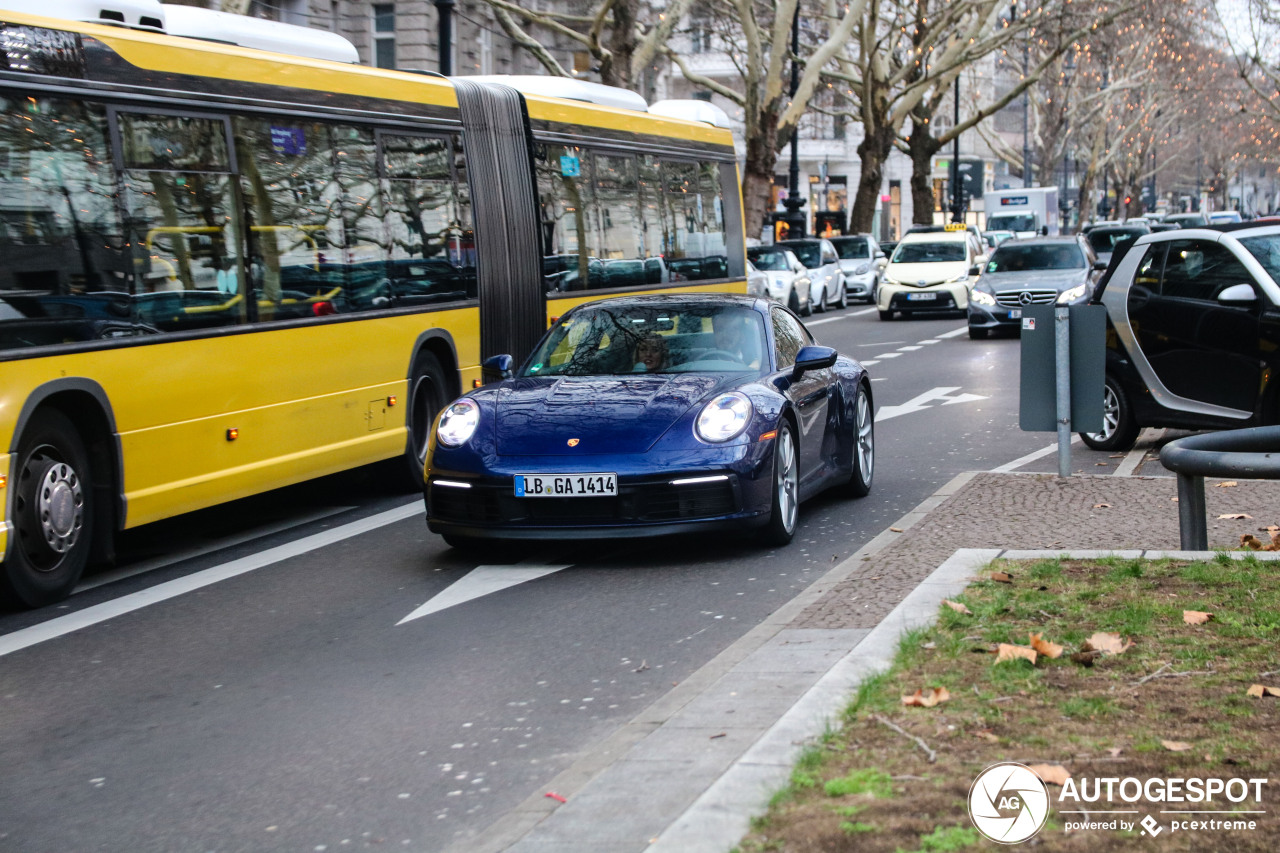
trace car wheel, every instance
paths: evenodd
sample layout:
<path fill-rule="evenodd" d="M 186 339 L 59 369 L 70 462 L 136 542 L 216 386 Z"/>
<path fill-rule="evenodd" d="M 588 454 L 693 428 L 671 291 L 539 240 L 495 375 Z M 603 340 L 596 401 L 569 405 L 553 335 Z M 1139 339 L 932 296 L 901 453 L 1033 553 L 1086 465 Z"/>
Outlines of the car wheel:
<path fill-rule="evenodd" d="M 789 544 L 794 535 L 798 518 L 798 457 L 795 440 L 788 422 L 784 419 L 779 425 L 774 442 L 774 468 L 770 518 L 761 536 L 767 544 L 778 546 Z"/>
<path fill-rule="evenodd" d="M 852 456 L 852 471 L 846 489 L 847 493 L 853 497 L 864 497 L 871 491 L 874 471 L 874 418 L 868 393 L 865 386 L 859 384 L 854 405 L 854 444 Z"/>
<path fill-rule="evenodd" d="M 841 309 L 846 309 L 848 305 L 847 282 L 841 281 L 838 290 L 839 295 L 836 306 Z"/>
<path fill-rule="evenodd" d="M 406 490 L 421 491 L 424 485 L 424 466 L 431 428 L 436 417 L 447 401 L 445 374 L 437 358 L 429 352 L 420 353 L 409 378 L 408 393 L 408 411 L 406 415 L 407 438 L 402 477 Z"/>
<path fill-rule="evenodd" d="M 13 471 L 15 482 L 11 484 L 14 538 L 2 573 L 3 587 L 17 602 L 28 607 L 41 607 L 68 597 L 89 561 L 94 519 L 92 472 L 83 441 L 71 421 L 59 411 L 48 409 L 36 413 L 27 425 L 18 444 Z"/>
<path fill-rule="evenodd" d="M 893 319 L 894 313 L 892 310 L 879 310 L 878 312 L 880 320 L 885 321 L 890 321 Z"/>
<path fill-rule="evenodd" d="M 786 306 L 794 313 L 799 314 L 800 312 L 800 307 L 798 294 L 793 286 Z"/>
<path fill-rule="evenodd" d="M 970 326 L 968 330 L 969 337 L 973 340 L 983 340 L 988 338 L 988 330 L 984 328 L 978 328 Z"/>
<path fill-rule="evenodd" d="M 805 317 L 811 316 L 813 312 L 813 307 L 811 295 L 811 290 L 810 293 L 810 297 L 801 311 L 797 312 L 800 316 Z"/>
<path fill-rule="evenodd" d="M 814 313 L 825 313 L 827 309 L 827 292 L 825 286 L 823 286 L 819 299 L 814 307 Z"/>
<path fill-rule="evenodd" d="M 1141 428 L 1135 421 L 1131 405 L 1124 390 L 1112 375 L 1108 374 L 1104 383 L 1103 430 L 1096 433 L 1080 433 L 1081 440 L 1089 447 L 1096 450 L 1111 451 L 1119 450 L 1126 451 L 1132 448 Z"/>
<path fill-rule="evenodd" d="M 877 278 L 873 283 L 870 293 L 867 299 L 868 304 L 876 304 L 878 300 L 879 281 Z"/>

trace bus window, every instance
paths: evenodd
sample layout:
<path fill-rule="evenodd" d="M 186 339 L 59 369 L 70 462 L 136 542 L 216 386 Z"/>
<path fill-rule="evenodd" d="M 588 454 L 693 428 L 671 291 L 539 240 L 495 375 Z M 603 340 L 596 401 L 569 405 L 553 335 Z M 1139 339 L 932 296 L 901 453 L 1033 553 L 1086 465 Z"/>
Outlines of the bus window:
<path fill-rule="evenodd" d="M 233 117 L 233 127 L 247 232 L 249 286 L 261 321 L 346 311 L 343 276 L 333 261 L 341 257 L 343 222 L 326 195 L 326 185 L 332 178 L 334 156 L 329 126 L 313 122 Z"/>
<path fill-rule="evenodd" d="M 592 268 L 600 269 L 600 260 L 592 254 L 591 238 L 587 220 L 589 160 L 584 149 L 578 146 L 538 145 L 536 158 L 538 190 L 540 203 L 544 245 L 544 280 L 548 292 L 587 290 Z"/>
<path fill-rule="evenodd" d="M 392 307 L 394 295 L 386 271 L 387 243 L 377 171 L 377 150 L 373 132 L 369 129 L 338 125 L 332 127 L 335 165 L 331 189 L 343 213 L 343 236 L 337 244 L 345 249 L 335 261 L 342 265 L 348 304 L 356 310 L 363 310 Z"/>
<path fill-rule="evenodd" d="M 387 214 L 387 229 L 390 251 L 388 274 L 397 304 L 424 304 L 474 298 L 476 293 L 474 238 L 464 228 L 453 176 L 452 144 L 446 139 L 423 136 L 403 136 L 386 134 L 381 137 Z"/>
<path fill-rule="evenodd" d="M 106 133 L 106 110 L 87 102 L 44 97 L 0 96 L 0 248 L 4 253 L 4 264 L 0 264 L 0 294 L 24 300 L 18 315 L 45 316 L 75 314 L 77 301 L 83 302 L 81 315 L 97 315 L 96 305 L 114 304 L 118 319 L 128 319 L 128 275 L 133 265 L 124 252 L 124 237 L 116 205 L 115 180 Z M 115 300 L 78 300 L 79 295 L 104 291 L 115 292 Z"/>
<path fill-rule="evenodd" d="M 233 198 L 226 125 L 222 119 L 170 115 L 144 116 L 122 112 L 118 116 L 124 171 L 124 195 L 134 249 L 137 306 L 141 320 L 163 331 L 176 331 L 246 322 L 249 313 L 240 279 L 238 217 Z"/>
<path fill-rule="evenodd" d="M 597 153 L 595 157 L 595 192 L 592 218 L 597 229 L 597 243 L 603 267 L 603 281 L 598 284 L 592 281 L 592 287 L 633 287 L 647 285 L 640 223 L 641 213 L 635 158 L 627 154 Z"/>

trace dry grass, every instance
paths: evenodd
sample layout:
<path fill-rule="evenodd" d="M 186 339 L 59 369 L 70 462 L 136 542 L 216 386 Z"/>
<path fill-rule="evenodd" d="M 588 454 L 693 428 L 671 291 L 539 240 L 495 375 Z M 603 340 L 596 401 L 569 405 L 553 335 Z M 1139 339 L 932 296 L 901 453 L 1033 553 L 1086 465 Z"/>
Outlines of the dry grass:
<path fill-rule="evenodd" d="M 1280 587 L 1273 563 L 1224 557 L 1208 562 L 1112 560 L 993 564 L 991 570 L 1011 573 L 1013 583 L 975 582 L 961 599 L 972 615 L 942 607 L 935 627 L 906 636 L 892 670 L 865 683 L 845 713 L 842 727 L 805 751 L 790 780 L 739 846 L 742 853 L 833 851 L 943 851 L 996 846 L 977 835 L 965 809 L 970 784 L 985 766 L 1001 761 L 1063 765 L 1077 780 L 1099 777 L 1274 777 L 1280 749 L 1280 698 L 1253 698 L 1245 692 L 1255 682 L 1280 686 Z M 1280 850 L 1280 821 L 1270 800 L 1280 788 L 1275 778 L 1258 805 L 1225 803 L 1172 806 L 1144 801 L 1091 808 L 1130 808 L 1168 824 L 1160 809 L 1264 809 L 1256 830 L 1213 834 L 1164 831 L 1154 838 L 1113 830 L 1066 830 L 1065 824 L 1082 816 L 1059 814 L 1056 787 L 1049 790 L 1055 804 L 1044 830 L 1027 844 L 1047 850 L 1264 851 Z M 1000 662 L 988 650 L 1000 642 L 1027 645 L 1031 632 L 1067 647 L 1062 658 Z M 1121 654 L 1103 656 L 1089 667 L 1069 659 L 1093 633 L 1115 631 L 1135 644 Z M 932 708 L 904 707 L 900 698 L 931 687 L 945 687 L 952 698 Z M 1213 612 L 1214 618 L 1201 626 L 1184 623 L 1183 610 Z M 1190 750 L 1171 752 L 1163 741 L 1188 742 Z"/>

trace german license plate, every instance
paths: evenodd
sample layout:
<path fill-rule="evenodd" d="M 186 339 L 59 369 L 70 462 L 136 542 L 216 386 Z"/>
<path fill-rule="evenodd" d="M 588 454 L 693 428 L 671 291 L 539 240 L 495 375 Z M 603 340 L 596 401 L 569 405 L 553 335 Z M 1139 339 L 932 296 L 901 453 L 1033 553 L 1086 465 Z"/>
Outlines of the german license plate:
<path fill-rule="evenodd" d="M 547 474 L 541 473 L 515 474 L 514 481 L 514 493 L 516 497 L 617 497 L 616 473 Z"/>
<path fill-rule="evenodd" d="M 1022 309 L 1012 309 L 1008 311 L 1008 319 L 1013 320 L 1020 319 L 1022 316 Z"/>
<path fill-rule="evenodd" d="M 907 294 L 907 299 L 910 301 L 933 301 L 937 299 L 937 292 L 921 292 L 919 293 L 911 293 Z"/>

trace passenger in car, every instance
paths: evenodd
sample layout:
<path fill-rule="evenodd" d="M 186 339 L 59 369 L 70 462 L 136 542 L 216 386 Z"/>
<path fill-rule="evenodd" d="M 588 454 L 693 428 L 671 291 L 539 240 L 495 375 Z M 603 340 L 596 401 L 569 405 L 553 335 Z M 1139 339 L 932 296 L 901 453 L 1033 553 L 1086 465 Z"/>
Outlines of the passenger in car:
<path fill-rule="evenodd" d="M 667 352 L 665 343 L 661 337 L 655 334 L 644 335 L 636 344 L 636 363 L 632 372 L 659 372 L 667 366 Z"/>

